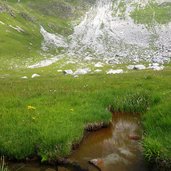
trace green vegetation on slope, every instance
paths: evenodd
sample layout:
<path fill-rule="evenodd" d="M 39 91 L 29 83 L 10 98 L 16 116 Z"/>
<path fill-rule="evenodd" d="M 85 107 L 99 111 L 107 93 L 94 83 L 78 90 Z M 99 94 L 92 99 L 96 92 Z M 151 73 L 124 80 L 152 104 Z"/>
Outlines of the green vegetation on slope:
<path fill-rule="evenodd" d="M 87 123 L 98 122 L 102 121 L 107 122 L 111 119 L 111 114 L 106 109 L 111 103 L 115 111 L 123 111 L 136 113 L 139 112 L 144 113 L 143 122 L 145 133 L 144 141 L 145 155 L 150 161 L 155 158 L 164 161 L 171 158 L 170 148 L 171 138 L 171 129 L 170 131 L 171 119 L 170 108 L 171 90 L 170 86 L 171 82 L 171 72 L 170 67 L 164 71 L 159 72 L 149 71 L 144 71 L 128 73 L 121 75 L 113 75 L 99 74 L 82 76 L 78 78 L 74 78 L 70 76 L 65 76 L 62 74 L 56 74 L 54 70 L 50 74 L 46 72 L 41 72 L 41 77 L 32 79 L 24 80 L 20 78 L 21 72 L 17 73 L 5 78 L 1 79 L 0 90 L 0 112 L 1 110 L 0 123 L 1 134 L 0 141 L 0 155 L 5 155 L 14 158 L 20 159 L 37 154 L 44 160 L 55 159 L 69 155 L 71 151 L 72 144 L 79 141 L 83 136 L 84 128 Z M 39 69 L 28 71 L 28 75 L 39 71 Z"/>
<path fill-rule="evenodd" d="M 146 24 L 150 25 L 155 23 L 156 22 L 160 24 L 166 24 L 170 22 L 171 22 L 171 3 L 165 3 L 158 5 L 160 4 L 154 3 L 150 3 L 144 8 L 138 8 L 138 7 L 131 13 L 131 17 L 133 18 L 136 23 L 141 24 Z"/>

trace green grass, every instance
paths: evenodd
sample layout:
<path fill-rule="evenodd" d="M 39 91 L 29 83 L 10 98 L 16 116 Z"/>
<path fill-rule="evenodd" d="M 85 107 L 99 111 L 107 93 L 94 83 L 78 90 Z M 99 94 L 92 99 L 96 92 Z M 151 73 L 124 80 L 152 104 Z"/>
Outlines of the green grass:
<path fill-rule="evenodd" d="M 0 140 L 0 155 L 5 155 L 11 158 L 21 159 L 38 154 L 42 159 L 42 161 L 49 160 L 54 160 L 60 157 L 64 157 L 69 155 L 71 151 L 72 143 L 77 142 L 83 137 L 84 128 L 87 123 L 99 122 L 102 121 L 107 122 L 111 119 L 111 115 L 107 109 L 109 105 L 113 105 L 114 111 L 122 111 L 134 113 L 144 113 L 142 120 L 144 127 L 145 134 L 143 144 L 145 157 L 150 161 L 153 159 L 163 160 L 171 158 L 170 147 L 171 139 L 170 135 L 171 116 L 170 112 L 171 86 L 170 88 L 171 80 L 170 76 L 171 69 L 169 64 L 166 70 L 158 72 L 150 71 L 139 71 L 127 73 L 120 75 L 92 74 L 75 78 L 57 73 L 53 70 L 46 72 L 46 68 L 42 68 L 40 73 L 40 69 L 36 69 L 25 71 L 28 76 L 34 73 L 39 73 L 41 77 L 33 79 L 24 80 L 20 78 L 24 71 L 9 72 L 9 77 L 1 78 L 0 91 L 0 127 L 1 131 Z"/>

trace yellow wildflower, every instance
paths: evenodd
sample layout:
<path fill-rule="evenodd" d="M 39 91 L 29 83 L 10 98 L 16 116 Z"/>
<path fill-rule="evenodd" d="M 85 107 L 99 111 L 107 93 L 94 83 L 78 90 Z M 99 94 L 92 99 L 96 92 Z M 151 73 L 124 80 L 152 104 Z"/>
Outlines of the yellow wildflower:
<path fill-rule="evenodd" d="M 27 106 L 27 109 L 30 110 L 36 110 L 36 107 L 32 106 Z"/>

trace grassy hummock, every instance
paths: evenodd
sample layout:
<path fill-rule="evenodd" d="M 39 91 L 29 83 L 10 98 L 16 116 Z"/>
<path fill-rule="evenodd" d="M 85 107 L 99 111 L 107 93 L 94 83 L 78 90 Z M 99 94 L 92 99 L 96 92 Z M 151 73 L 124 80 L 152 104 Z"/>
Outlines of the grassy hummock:
<path fill-rule="evenodd" d="M 24 71 L 19 71 L 12 73 L 1 79 L 0 90 L 0 128 L 1 132 L 0 139 L 0 155 L 4 155 L 18 160 L 37 155 L 41 157 L 42 161 L 55 160 L 61 157 L 66 157 L 71 153 L 73 144 L 79 142 L 84 134 L 84 128 L 88 123 L 101 122 L 107 122 L 112 118 L 107 106 L 111 105 L 114 111 L 137 113 L 144 113 L 142 120 L 145 132 L 143 142 L 145 157 L 150 161 L 167 161 L 167 166 L 171 157 L 170 149 L 171 137 L 171 132 L 170 128 L 171 122 L 170 103 L 171 95 L 171 76 L 171 69 L 169 65 L 164 71 L 134 71 L 119 75 L 93 74 L 85 75 L 77 78 L 52 71 L 50 75 L 45 69 L 41 68 L 41 76 L 33 79 L 21 79 L 21 75 Z M 27 72 L 28 76 L 39 71 L 38 69 L 33 69 Z"/>

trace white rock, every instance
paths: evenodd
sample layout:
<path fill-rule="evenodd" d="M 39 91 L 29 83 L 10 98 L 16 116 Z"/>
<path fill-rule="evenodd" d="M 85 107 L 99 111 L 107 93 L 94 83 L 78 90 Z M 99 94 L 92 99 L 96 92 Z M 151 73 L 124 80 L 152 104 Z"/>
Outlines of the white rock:
<path fill-rule="evenodd" d="M 57 72 L 62 72 L 62 70 L 57 70 Z"/>
<path fill-rule="evenodd" d="M 88 68 L 84 68 L 82 69 L 77 69 L 74 73 L 74 75 L 84 75 L 92 71 Z"/>
<path fill-rule="evenodd" d="M 73 75 L 73 71 L 71 69 L 69 70 L 64 70 L 64 74 L 69 75 Z"/>
<path fill-rule="evenodd" d="M 20 78 L 24 79 L 28 79 L 28 77 L 26 76 L 24 76 Z"/>
<path fill-rule="evenodd" d="M 107 74 L 118 74 L 123 73 L 123 70 L 121 69 L 116 69 L 118 70 L 109 69 L 111 70 L 107 71 Z"/>
<path fill-rule="evenodd" d="M 38 74 L 33 74 L 31 77 L 31 78 L 40 77 L 40 75 Z"/>
<path fill-rule="evenodd" d="M 151 69 L 158 71 L 165 69 L 164 68 L 164 66 L 162 64 L 161 66 L 154 64 L 156 65 L 152 64 L 153 65 L 150 64 L 148 68 Z"/>
<path fill-rule="evenodd" d="M 94 66 L 98 68 L 99 68 L 103 67 L 103 63 L 99 62 L 94 65 Z"/>
<path fill-rule="evenodd" d="M 137 65 L 134 65 L 134 68 L 133 69 L 139 70 L 143 70 L 147 68 L 143 65 L 141 64 Z"/>
<path fill-rule="evenodd" d="M 164 66 L 156 66 L 152 68 L 154 69 L 153 70 L 159 71 L 164 69 Z"/>

